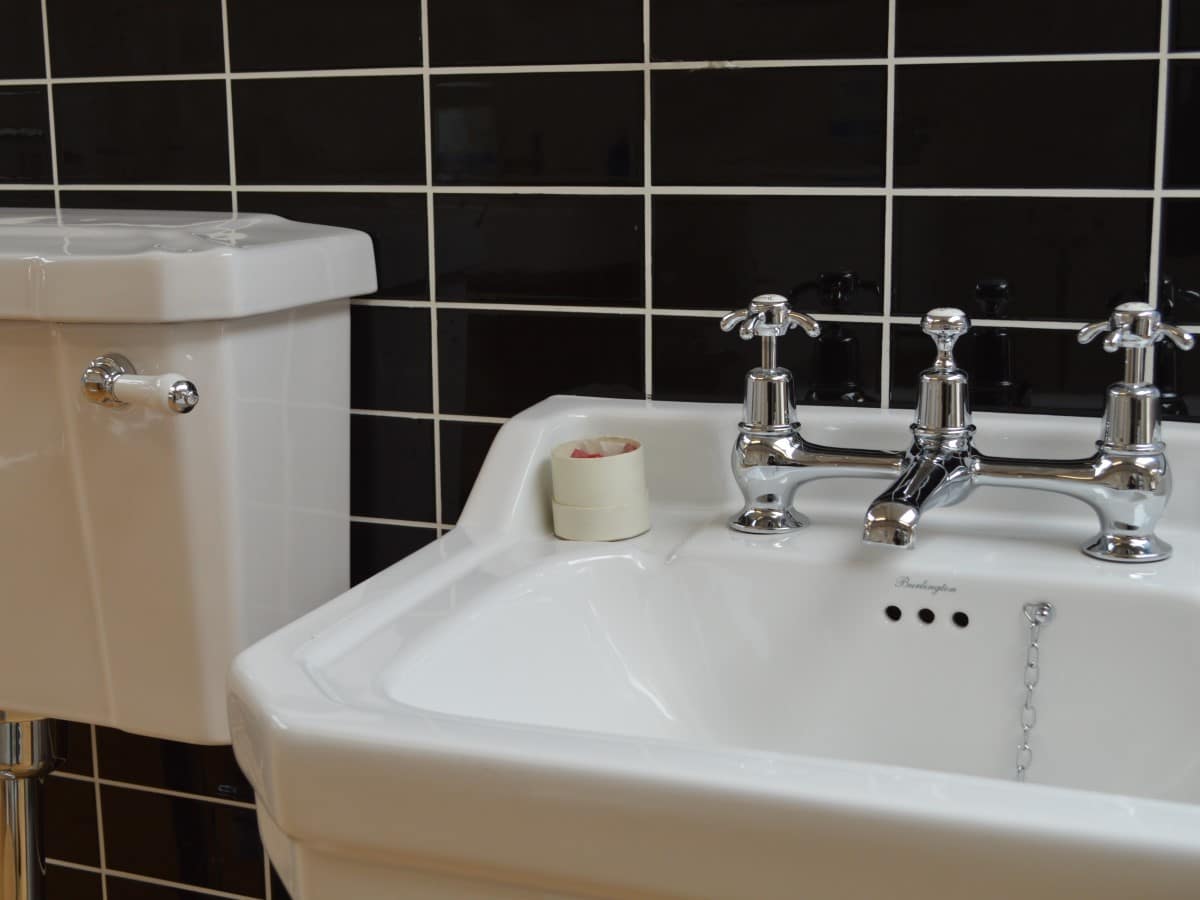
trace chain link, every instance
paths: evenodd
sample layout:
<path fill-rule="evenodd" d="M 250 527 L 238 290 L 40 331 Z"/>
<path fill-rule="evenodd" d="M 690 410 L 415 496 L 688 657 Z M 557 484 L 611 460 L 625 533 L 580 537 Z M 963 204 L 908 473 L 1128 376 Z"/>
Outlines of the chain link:
<path fill-rule="evenodd" d="M 1024 673 L 1025 698 L 1020 714 L 1022 730 L 1021 742 L 1018 746 L 1016 757 L 1016 781 L 1025 781 L 1027 772 L 1033 758 L 1030 742 L 1031 733 L 1037 722 L 1037 711 L 1034 705 L 1034 694 L 1040 678 L 1040 646 L 1039 642 L 1041 627 L 1053 619 L 1054 608 L 1048 602 L 1035 602 L 1024 605 L 1023 610 L 1030 629 Z"/>

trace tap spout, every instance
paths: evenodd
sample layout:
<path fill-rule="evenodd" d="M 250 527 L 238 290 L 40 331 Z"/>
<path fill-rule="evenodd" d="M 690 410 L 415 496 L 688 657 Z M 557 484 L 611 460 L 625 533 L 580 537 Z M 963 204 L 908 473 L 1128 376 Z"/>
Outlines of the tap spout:
<path fill-rule="evenodd" d="M 966 441 L 949 445 L 923 443 L 919 437 L 906 456 L 898 478 L 870 504 L 865 516 L 862 536 L 865 543 L 909 549 L 914 545 L 916 527 L 925 510 L 952 505 L 962 500 L 971 489 L 977 462 Z"/>

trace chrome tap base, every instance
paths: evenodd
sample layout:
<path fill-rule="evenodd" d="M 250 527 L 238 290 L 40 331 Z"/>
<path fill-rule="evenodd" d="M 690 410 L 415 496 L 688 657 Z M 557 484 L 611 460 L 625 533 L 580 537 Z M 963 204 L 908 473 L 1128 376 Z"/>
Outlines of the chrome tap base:
<path fill-rule="evenodd" d="M 729 528 L 740 532 L 754 534 L 781 534 L 797 531 L 811 524 L 808 518 L 794 510 L 772 507 L 769 500 L 758 505 L 748 506 L 729 520 Z M 760 497 L 757 502 L 765 500 Z"/>
<path fill-rule="evenodd" d="M 1162 561 L 1170 557 L 1173 551 L 1170 544 L 1153 534 L 1145 536 L 1133 536 L 1103 533 L 1081 548 L 1086 555 L 1105 561 L 1129 563 L 1145 563 Z"/>
<path fill-rule="evenodd" d="M 43 900 L 45 867 L 44 842 L 42 838 L 41 807 L 42 780 L 56 765 L 50 722 L 45 719 L 0 722 L 0 856 L 0 900 Z"/>

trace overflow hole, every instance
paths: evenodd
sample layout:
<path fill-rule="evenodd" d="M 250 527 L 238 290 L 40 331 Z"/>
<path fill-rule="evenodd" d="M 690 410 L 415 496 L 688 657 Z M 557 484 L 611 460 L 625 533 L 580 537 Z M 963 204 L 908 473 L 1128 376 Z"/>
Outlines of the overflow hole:
<path fill-rule="evenodd" d="M 918 616 L 921 621 L 926 624 L 931 624 L 935 619 L 935 615 L 933 611 L 927 608 L 923 608 L 918 612 Z"/>
<path fill-rule="evenodd" d="M 960 628 L 966 628 L 969 623 L 969 618 L 967 614 L 961 611 L 953 613 L 952 619 L 953 623 Z"/>
<path fill-rule="evenodd" d="M 891 605 L 885 608 L 885 615 L 892 621 L 899 621 L 902 615 L 900 608 L 894 605 Z"/>

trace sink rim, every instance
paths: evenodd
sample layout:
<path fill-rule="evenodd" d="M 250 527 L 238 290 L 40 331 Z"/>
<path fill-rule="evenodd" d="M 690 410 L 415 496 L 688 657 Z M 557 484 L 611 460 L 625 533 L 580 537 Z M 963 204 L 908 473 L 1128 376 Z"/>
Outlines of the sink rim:
<path fill-rule="evenodd" d="M 1200 860 L 1200 805 L 873 763 L 554 728 L 477 718 L 399 705 L 385 714 L 338 703 L 308 677 L 296 679 L 341 623 L 350 622 L 367 632 L 376 618 L 394 619 L 407 598 L 420 597 L 433 585 L 499 551 L 540 523 L 536 515 L 504 507 L 494 496 L 481 502 L 474 497 L 456 530 L 243 653 L 235 663 L 230 683 L 235 752 L 271 820 L 289 835 L 340 846 L 392 846 L 366 829 L 331 823 L 320 806 L 288 789 L 298 778 L 337 779 L 345 771 L 318 771 L 352 747 L 356 759 L 385 772 L 403 766 L 406 793 L 390 793 L 391 800 L 428 810 L 439 804 L 438 787 L 476 778 L 480 769 L 492 775 L 491 793 L 478 798 L 479 808 L 499 812 L 505 802 L 541 802 L 529 795 L 536 785 L 572 783 L 581 789 L 573 798 L 578 821 L 619 801 L 636 810 L 644 793 L 673 797 L 673 802 L 699 811 L 714 803 L 766 810 L 788 817 L 810 816 L 818 810 L 1008 835 L 1023 840 L 1083 841 L 1128 852 Z M 511 420 L 525 439 L 565 415 L 583 419 L 590 410 L 659 414 L 736 416 L 736 406 L 553 398 Z M 366 778 L 352 781 L 359 803 L 380 802 L 378 794 L 391 788 Z M 880 411 L 820 410 L 813 416 L 850 422 L 855 414 L 880 418 Z M 515 495 L 535 476 L 529 465 L 504 488 Z M 1068 431 L 1093 432 L 1093 420 L 1068 420 Z M 1043 417 L 1013 416 L 1009 420 L 1044 427 L 1050 423 Z M 1079 558 L 1080 564 L 1128 573 L 1129 569 Z"/>

